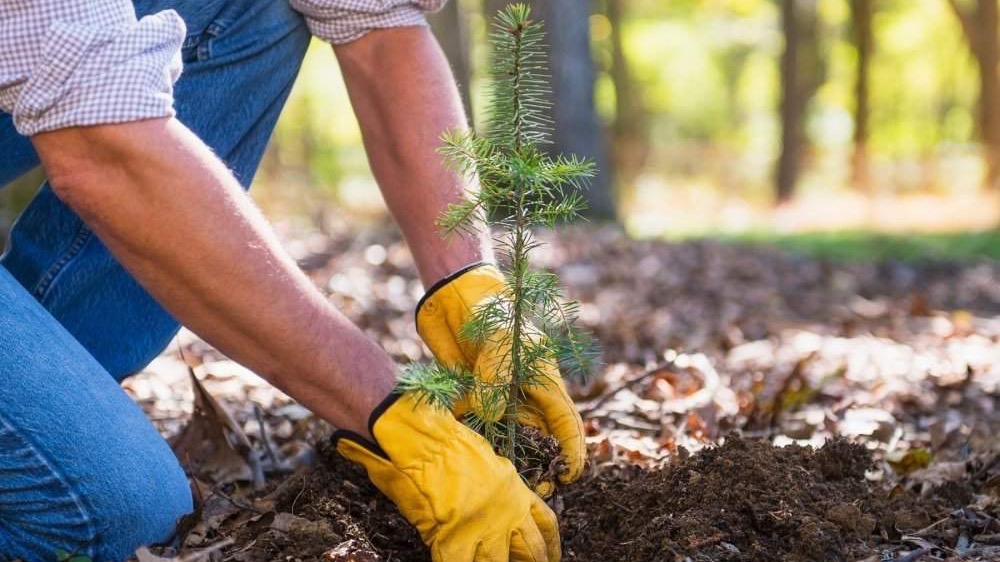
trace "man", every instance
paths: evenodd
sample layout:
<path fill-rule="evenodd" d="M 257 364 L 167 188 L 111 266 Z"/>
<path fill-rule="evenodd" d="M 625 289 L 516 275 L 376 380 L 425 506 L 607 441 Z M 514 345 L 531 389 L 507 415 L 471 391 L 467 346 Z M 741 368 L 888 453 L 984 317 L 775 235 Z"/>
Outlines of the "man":
<path fill-rule="evenodd" d="M 555 515 L 520 480 L 511 465 L 451 415 L 391 394 L 397 369 L 388 356 L 328 303 L 281 249 L 267 224 L 239 187 L 249 183 L 313 32 L 332 43 L 354 105 L 376 179 L 413 252 L 423 282 L 431 288 L 417 315 L 421 334 L 442 360 L 472 366 L 484 357 L 455 334 L 471 307 L 498 290 L 492 254 L 486 235 L 441 240 L 433 222 L 468 186 L 442 166 L 435 150 L 440 132 L 465 123 L 453 80 L 420 12 L 439 7 L 443 0 L 229 0 L 14 0 L 0 6 L 0 186 L 40 163 L 50 178 L 12 230 L 0 273 L 0 560 L 50 560 L 59 548 L 101 561 L 125 559 L 140 545 L 169 539 L 177 519 L 192 509 L 186 478 L 166 445 L 117 383 L 160 353 L 181 323 L 281 388 L 339 428 L 337 450 L 365 467 L 371 479 L 418 529 L 437 561 L 558 561 L 560 554 Z M 562 480 L 578 478 L 584 461 L 580 419 L 559 380 L 526 391 L 543 428 L 561 440 L 569 468 Z"/>

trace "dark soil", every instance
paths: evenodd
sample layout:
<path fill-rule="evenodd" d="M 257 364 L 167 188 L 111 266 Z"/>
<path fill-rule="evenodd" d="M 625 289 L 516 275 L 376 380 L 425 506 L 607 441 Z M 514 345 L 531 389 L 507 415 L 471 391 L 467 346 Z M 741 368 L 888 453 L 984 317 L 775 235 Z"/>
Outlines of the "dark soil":
<path fill-rule="evenodd" d="M 950 523 L 940 528 L 963 526 L 971 533 L 993 532 L 991 517 L 958 510 L 973 498 L 968 482 L 947 482 L 922 495 L 899 488 L 890 492 L 864 478 L 873 461 L 865 448 L 838 438 L 817 451 L 807 447 L 773 447 L 767 443 L 731 436 L 723 446 L 706 450 L 661 470 L 622 469 L 618 474 L 597 476 L 559 492 L 551 502 L 560 516 L 564 560 L 582 562 L 682 561 L 703 562 L 799 562 L 860 560 L 875 554 L 893 559 L 902 532 L 913 532 L 951 513 Z M 416 531 L 401 517 L 396 508 L 369 483 L 363 472 L 328 449 L 319 467 L 288 479 L 267 498 L 274 509 L 233 532 L 236 543 L 225 560 L 248 561 L 283 560 L 351 562 L 428 561 L 429 556 Z"/>
<path fill-rule="evenodd" d="M 379 492 L 368 480 L 364 470 L 339 456 L 331 447 L 321 453 L 321 463 L 314 469 L 291 477 L 268 497 L 273 503 L 273 512 L 237 531 L 235 535 L 236 545 L 226 559 L 241 562 L 267 562 L 277 560 L 348 562 L 393 562 L 430 560 L 429 555 L 417 532 L 400 514 L 394 504 Z"/>
<path fill-rule="evenodd" d="M 581 561 L 671 560 L 716 561 L 851 561 L 871 552 L 873 532 L 891 526 L 884 495 L 874 492 L 864 476 L 872 461 L 865 447 L 836 439 L 817 452 L 807 447 L 775 448 L 764 442 L 730 438 L 723 447 L 710 449 L 664 470 L 639 472 L 630 478 L 601 477 L 566 492 L 562 517 L 565 559 Z"/>

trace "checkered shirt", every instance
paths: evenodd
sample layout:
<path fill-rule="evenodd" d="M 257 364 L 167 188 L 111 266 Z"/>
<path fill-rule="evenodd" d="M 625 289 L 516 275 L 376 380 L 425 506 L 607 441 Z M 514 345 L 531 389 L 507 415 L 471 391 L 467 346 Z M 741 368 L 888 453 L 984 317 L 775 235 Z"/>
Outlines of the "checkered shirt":
<path fill-rule="evenodd" d="M 310 29 L 314 35 L 336 45 L 352 41 L 375 29 L 406 26 L 425 25 L 424 12 L 438 11 L 448 0 L 290 0 L 290 5 L 305 16 Z"/>
<path fill-rule="evenodd" d="M 0 111 L 12 114 L 18 133 L 27 136 L 68 127 L 119 123 L 174 115 L 172 89 L 181 71 L 180 48 L 186 34 L 184 22 L 172 9 L 137 19 L 131 0 L 0 0 Z M 426 24 L 422 12 L 439 9 L 447 0 L 288 0 L 305 17 L 313 34 L 336 45 L 350 42 L 375 29 Z"/>

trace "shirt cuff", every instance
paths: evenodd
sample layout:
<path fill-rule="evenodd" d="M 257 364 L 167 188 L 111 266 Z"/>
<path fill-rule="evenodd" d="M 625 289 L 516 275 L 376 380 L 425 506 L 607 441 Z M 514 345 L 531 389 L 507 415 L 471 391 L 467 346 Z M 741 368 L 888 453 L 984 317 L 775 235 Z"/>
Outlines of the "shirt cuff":
<path fill-rule="evenodd" d="M 291 0 L 292 6 L 303 14 L 313 35 L 335 45 L 342 45 L 361 38 L 372 30 L 408 26 L 427 26 L 425 13 L 439 10 L 448 0 L 343 0 L 335 2 L 330 0 Z"/>
<path fill-rule="evenodd" d="M 181 71 L 180 49 L 186 33 L 184 22 L 176 12 L 167 10 L 123 26 L 103 27 L 84 25 L 63 21 L 53 25 L 40 60 L 21 90 L 12 112 L 15 126 L 20 134 L 27 136 L 68 127 L 108 124 L 174 116 L 172 88 Z"/>

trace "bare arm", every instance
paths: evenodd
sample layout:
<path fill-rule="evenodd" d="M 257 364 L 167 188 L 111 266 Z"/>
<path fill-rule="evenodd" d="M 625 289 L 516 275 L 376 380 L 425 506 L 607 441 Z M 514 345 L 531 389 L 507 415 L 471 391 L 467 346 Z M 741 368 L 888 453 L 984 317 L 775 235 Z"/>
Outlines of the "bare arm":
<path fill-rule="evenodd" d="M 396 370 L 390 358 L 331 305 L 280 248 L 269 226 L 222 163 L 191 133 L 174 119 L 159 119 L 116 125 L 64 129 L 32 137 L 56 194 L 75 210 L 146 289 L 183 323 L 233 358 L 271 381 L 331 423 L 367 436 L 366 418 L 375 405 L 392 390 Z"/>
<path fill-rule="evenodd" d="M 470 263 L 494 259 L 488 234 L 483 231 L 479 237 L 454 235 L 443 239 L 435 222 L 447 205 L 458 201 L 464 191 L 472 186 L 444 166 L 436 150 L 441 144 L 440 135 L 448 129 L 466 129 L 466 121 L 454 79 L 439 45 L 427 27 L 404 27 L 373 31 L 359 40 L 334 48 L 361 128 L 367 153 L 375 176 L 390 209 L 399 225 L 416 260 L 422 281 L 427 286 Z"/>

